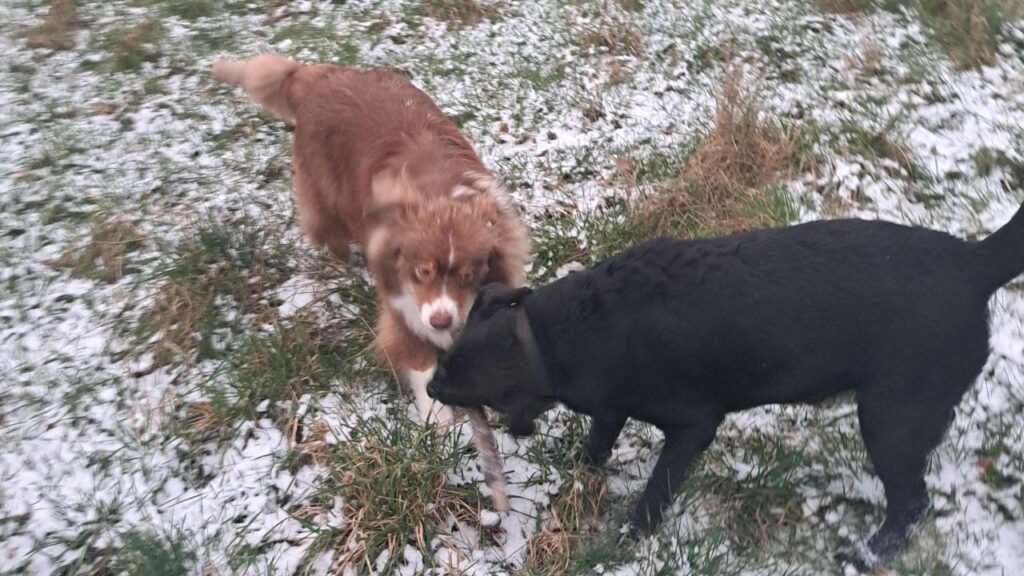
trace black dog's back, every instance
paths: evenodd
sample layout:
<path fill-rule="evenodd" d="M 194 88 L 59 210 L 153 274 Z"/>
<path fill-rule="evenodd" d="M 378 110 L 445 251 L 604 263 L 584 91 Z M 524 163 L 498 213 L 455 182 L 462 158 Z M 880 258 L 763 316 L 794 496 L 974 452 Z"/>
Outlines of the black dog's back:
<path fill-rule="evenodd" d="M 568 277 L 555 298 L 533 298 L 545 316 L 565 319 L 558 324 L 580 334 L 601 333 L 607 337 L 581 354 L 579 339 L 561 337 L 545 342 L 558 357 L 577 366 L 572 372 L 584 380 L 592 373 L 617 373 L 627 379 L 644 378 L 643 387 L 623 387 L 621 401 L 633 405 L 639 416 L 659 425 L 657 398 L 699 403 L 725 412 L 768 403 L 820 400 L 844 389 L 859 389 L 902 366 L 921 371 L 918 359 L 938 355 L 965 366 L 954 371 L 975 373 L 987 356 L 987 286 L 978 247 L 942 233 L 881 222 L 846 220 L 813 223 L 701 241 L 655 240 L 625 252 L 584 273 Z"/>

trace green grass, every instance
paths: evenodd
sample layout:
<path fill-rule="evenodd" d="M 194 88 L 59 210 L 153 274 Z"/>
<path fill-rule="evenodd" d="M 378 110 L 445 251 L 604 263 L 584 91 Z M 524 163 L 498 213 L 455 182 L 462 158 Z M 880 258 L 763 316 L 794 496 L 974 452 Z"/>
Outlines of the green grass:
<path fill-rule="evenodd" d="M 288 248 L 273 229 L 259 227 L 253 222 L 244 221 L 224 222 L 208 217 L 193 224 L 183 236 L 165 248 L 166 257 L 149 276 L 148 280 L 160 286 L 154 302 L 137 330 L 139 342 L 151 342 L 147 346 L 157 357 L 160 363 L 175 361 L 191 362 L 219 358 L 222 349 L 215 344 L 218 330 L 240 331 L 243 327 L 240 323 L 242 317 L 267 311 L 270 305 L 264 294 L 283 282 L 292 272 Z"/>
<path fill-rule="evenodd" d="M 271 39 L 271 44 L 280 44 L 286 42 L 290 42 L 291 49 L 302 48 L 313 52 L 317 62 L 329 63 L 340 65 L 353 65 L 358 64 L 359 52 L 358 47 L 348 39 L 338 33 L 329 20 L 324 26 L 310 23 L 300 23 L 292 24 L 282 28 L 275 32 Z"/>
<path fill-rule="evenodd" d="M 391 554 L 379 573 L 390 573 L 402 559 L 401 550 L 408 544 L 422 551 L 428 567 L 433 564 L 429 544 L 435 535 L 448 533 L 450 526 L 447 522 L 450 514 L 463 522 L 476 523 L 476 511 L 482 506 L 482 499 L 474 484 L 462 486 L 444 482 L 445 478 L 466 455 L 455 434 L 411 422 L 405 414 L 404 405 L 389 406 L 385 414 L 358 416 L 347 441 L 332 448 L 325 456 L 330 475 L 319 487 L 321 497 L 313 499 L 331 507 L 335 497 L 341 497 L 347 522 L 339 528 L 320 528 L 305 557 L 308 562 L 318 553 L 330 548 L 336 550 L 335 567 L 353 569 L 356 574 L 364 574 L 384 550 Z"/>
<path fill-rule="evenodd" d="M 277 404 L 283 401 L 297 402 L 304 394 L 318 395 L 337 388 L 336 379 L 352 373 L 355 356 L 349 349 L 353 344 L 342 339 L 346 332 L 335 330 L 333 326 L 319 327 L 312 321 L 299 318 L 279 321 L 269 331 L 253 333 L 228 354 L 218 374 L 201 387 L 208 398 L 212 417 L 219 427 L 228 427 L 237 423 L 259 418 L 258 407 L 263 401 L 270 401 L 271 415 L 278 422 L 285 422 L 294 415 L 289 411 L 280 411 Z"/>
<path fill-rule="evenodd" d="M 188 573 L 196 558 L 195 553 L 188 548 L 181 536 L 172 536 L 141 531 L 131 531 L 121 535 L 123 544 L 114 554 L 109 566 L 109 575 L 128 574 L 135 576 L 178 576 Z"/>
<path fill-rule="evenodd" d="M 223 11 L 223 6 L 224 2 L 215 0 L 166 0 L 159 3 L 159 8 L 162 14 L 166 17 L 177 17 L 186 20 L 195 20 L 210 17 L 219 14 Z M 149 4 L 154 0 L 148 0 Z"/>

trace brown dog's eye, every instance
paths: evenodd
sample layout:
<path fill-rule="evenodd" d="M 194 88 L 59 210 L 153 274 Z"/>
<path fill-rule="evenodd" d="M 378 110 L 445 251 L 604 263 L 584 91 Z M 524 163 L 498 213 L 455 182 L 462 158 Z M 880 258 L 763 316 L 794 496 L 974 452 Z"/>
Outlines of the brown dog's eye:
<path fill-rule="evenodd" d="M 433 271 L 432 267 L 424 265 L 416 266 L 415 272 L 415 276 L 418 281 L 422 282 L 426 282 L 433 278 Z"/>
<path fill-rule="evenodd" d="M 459 274 L 458 278 L 458 282 L 461 287 L 468 287 L 472 285 L 474 281 L 474 276 L 471 270 L 464 270 Z"/>

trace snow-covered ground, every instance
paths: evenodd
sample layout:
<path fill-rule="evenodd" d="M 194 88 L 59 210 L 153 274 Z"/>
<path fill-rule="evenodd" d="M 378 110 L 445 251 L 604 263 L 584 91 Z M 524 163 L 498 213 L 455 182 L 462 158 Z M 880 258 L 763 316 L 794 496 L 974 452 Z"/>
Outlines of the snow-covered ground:
<path fill-rule="evenodd" d="M 478 24 L 460 26 L 420 15 L 417 2 L 79 2 L 73 50 L 27 49 L 25 33 L 47 13 L 40 3 L 9 0 L 0 11 L 0 574 L 105 573 L 143 533 L 190 573 L 332 573 L 342 552 L 320 547 L 315 537 L 347 522 L 341 500 L 322 501 L 329 465 L 290 458 L 305 437 L 281 423 L 281 412 L 308 431 L 322 425 L 325 444 L 349 443 L 361 420 L 395 417 L 396 392 L 381 378 L 335 378 L 329 388 L 272 403 L 255 401 L 229 432 L 199 437 L 181 432 L 194 424 L 183 407 L 238 399 L 223 365 L 251 334 L 273 334 L 276 324 L 303 310 L 326 322 L 341 310 L 358 316 L 361 304 L 346 301 L 295 227 L 288 191 L 288 132 L 240 96 L 209 81 L 207 71 L 216 55 L 277 50 L 306 60 L 392 66 L 404 71 L 458 121 L 491 167 L 502 176 L 538 231 L 551 224 L 551 215 L 599 214 L 605 199 L 624 195 L 616 157 L 645 162 L 682 155 L 707 130 L 726 68 L 741 63 L 765 112 L 798 132 L 814 163 L 786 184 L 804 220 L 848 214 L 925 225 L 966 237 L 984 236 L 1007 220 L 1024 197 L 1024 23 L 1009 23 L 996 65 L 956 71 L 911 12 L 837 16 L 798 1 L 502 2 Z M 658 538 L 620 548 L 611 542 L 623 508 L 644 484 L 660 442 L 656 431 L 632 425 L 613 456 L 603 519 L 607 535 L 593 540 L 604 554 L 582 552 L 572 559 L 576 573 L 813 574 L 836 572 L 830 554 L 841 541 L 862 541 L 881 518 L 882 487 L 869 470 L 849 403 L 765 409 L 731 416 Z M 893 574 L 1011 575 L 1024 565 L 1024 300 L 1012 285 L 993 298 L 991 362 L 965 401 L 927 476 L 935 511 Z M 231 297 L 216 301 L 221 327 L 206 360 L 155 365 L 154 355 L 131 348 L 136 326 L 144 325 L 176 250 L 207 223 L 257 228 L 286 249 L 262 297 L 277 316 L 251 316 Z M 422 552 L 411 535 L 398 572 L 517 573 L 552 500 L 570 477 L 550 456 L 579 431 L 580 419 L 558 409 L 549 413 L 537 439 L 517 442 L 499 433 L 514 511 L 499 519 L 505 535 L 496 544 L 471 525 L 435 537 Z M 88 245 L 99 221 L 131 221 L 141 241 L 112 283 L 54 263 Z M 472 455 L 448 472 L 453 484 L 481 485 Z M 743 517 L 741 504 L 764 498 L 779 505 L 755 507 L 769 517 Z M 125 51 L 142 55 L 137 70 L 114 59 Z M 146 21 L 161 25 L 149 42 L 140 31 Z M 205 7 L 194 18 L 183 6 Z"/>

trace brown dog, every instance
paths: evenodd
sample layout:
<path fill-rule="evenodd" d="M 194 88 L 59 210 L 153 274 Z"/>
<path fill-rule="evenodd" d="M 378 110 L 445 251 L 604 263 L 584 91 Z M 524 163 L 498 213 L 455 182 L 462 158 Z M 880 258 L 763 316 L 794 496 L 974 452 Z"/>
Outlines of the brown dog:
<path fill-rule="evenodd" d="M 381 69 L 358 69 L 328 65 L 304 65 L 276 54 L 264 54 L 247 61 L 220 59 L 213 67 L 214 78 L 243 87 L 253 99 L 295 125 L 293 140 L 293 190 L 301 227 L 315 245 L 326 245 L 336 256 L 345 257 L 352 242 L 364 247 L 369 269 L 376 282 L 381 309 L 377 338 L 378 354 L 413 392 L 421 417 L 450 420 L 450 410 L 434 404 L 425 391 L 433 374 L 437 349 L 447 349 L 464 323 L 481 285 L 492 282 L 523 287 L 529 252 L 527 232 L 503 187 L 482 163 L 469 143 L 427 95 L 398 74 Z"/>

